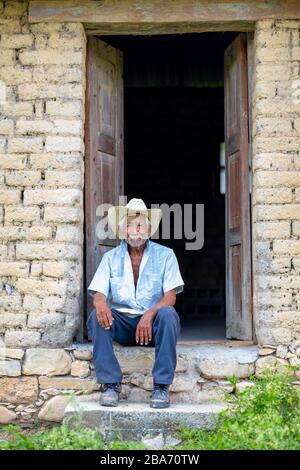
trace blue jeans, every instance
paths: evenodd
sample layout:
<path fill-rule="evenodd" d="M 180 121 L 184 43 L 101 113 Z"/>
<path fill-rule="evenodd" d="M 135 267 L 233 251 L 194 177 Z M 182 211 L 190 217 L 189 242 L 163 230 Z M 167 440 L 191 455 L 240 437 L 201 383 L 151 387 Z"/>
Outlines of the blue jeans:
<path fill-rule="evenodd" d="M 133 318 L 127 316 L 114 309 L 111 310 L 114 319 L 113 324 L 109 330 L 105 330 L 99 323 L 96 314 L 96 310 L 93 309 L 87 321 L 87 327 L 93 342 L 93 359 L 97 381 L 99 384 L 122 382 L 122 372 L 119 364 L 113 349 L 113 341 L 125 346 L 137 346 L 135 335 L 137 325 L 141 318 L 141 316 Z M 171 384 L 173 381 L 177 362 L 176 347 L 177 340 L 181 329 L 179 316 L 174 308 L 170 306 L 160 308 L 154 318 L 152 326 L 152 339 L 148 346 L 155 346 L 155 362 L 152 370 L 152 374 L 154 383 L 163 384 Z"/>

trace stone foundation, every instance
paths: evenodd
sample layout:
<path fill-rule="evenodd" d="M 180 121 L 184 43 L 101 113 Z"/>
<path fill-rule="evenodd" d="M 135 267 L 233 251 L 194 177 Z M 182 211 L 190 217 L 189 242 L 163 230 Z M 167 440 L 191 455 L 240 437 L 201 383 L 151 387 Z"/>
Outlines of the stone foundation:
<path fill-rule="evenodd" d="M 99 393 L 100 385 L 96 383 L 92 358 L 92 346 L 82 344 L 62 349 L 0 349 L 0 423 L 19 422 L 30 422 L 38 417 L 41 420 L 58 422 L 63 419 L 64 410 L 71 398 L 78 395 Z M 174 381 L 170 389 L 171 403 L 194 403 L 200 404 L 227 400 L 223 392 L 234 393 L 234 388 L 228 378 L 234 375 L 238 378 L 236 387 L 240 390 L 249 385 L 249 376 L 253 374 L 259 377 L 264 368 L 276 368 L 291 364 L 299 368 L 295 378 L 295 386 L 300 386 L 300 347 L 295 353 L 285 346 L 267 346 L 260 348 L 253 346 L 228 346 L 209 344 L 192 346 L 177 346 L 177 367 Z M 142 403 L 149 401 L 152 384 L 151 371 L 154 359 L 154 348 L 138 347 L 125 347 L 115 344 L 115 351 L 123 372 L 123 381 L 121 399 L 131 402 Z"/>

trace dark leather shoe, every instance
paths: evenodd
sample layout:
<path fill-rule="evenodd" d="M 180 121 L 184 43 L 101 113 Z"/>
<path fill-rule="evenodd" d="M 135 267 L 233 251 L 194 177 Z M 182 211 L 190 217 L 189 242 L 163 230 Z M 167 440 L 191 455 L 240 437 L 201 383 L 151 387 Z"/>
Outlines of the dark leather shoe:
<path fill-rule="evenodd" d="M 100 405 L 105 406 L 111 406 L 115 407 L 118 405 L 119 399 L 119 395 L 121 392 L 121 384 L 119 383 L 110 383 L 106 384 L 102 384 L 100 397 L 99 401 Z"/>
<path fill-rule="evenodd" d="M 170 406 L 169 391 L 169 385 L 167 384 L 154 384 L 154 389 L 151 395 L 150 407 L 153 408 L 166 408 Z"/>

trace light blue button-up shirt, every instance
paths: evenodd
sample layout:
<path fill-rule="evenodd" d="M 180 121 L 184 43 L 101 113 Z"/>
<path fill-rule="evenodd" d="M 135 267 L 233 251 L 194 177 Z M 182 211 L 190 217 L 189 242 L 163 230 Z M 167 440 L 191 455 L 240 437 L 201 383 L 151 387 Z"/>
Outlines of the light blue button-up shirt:
<path fill-rule="evenodd" d="M 132 265 L 128 250 L 128 245 L 126 240 L 122 240 L 118 246 L 105 253 L 89 286 L 88 290 L 100 292 L 106 296 L 109 307 L 117 310 L 129 316 L 141 315 L 152 307 L 163 298 L 164 293 L 172 289 L 176 288 L 176 294 L 182 292 L 184 287 L 184 282 L 181 275 L 177 259 L 173 249 L 159 244 L 148 239 L 143 254 L 139 270 L 139 274 L 136 288 L 135 286 Z"/>

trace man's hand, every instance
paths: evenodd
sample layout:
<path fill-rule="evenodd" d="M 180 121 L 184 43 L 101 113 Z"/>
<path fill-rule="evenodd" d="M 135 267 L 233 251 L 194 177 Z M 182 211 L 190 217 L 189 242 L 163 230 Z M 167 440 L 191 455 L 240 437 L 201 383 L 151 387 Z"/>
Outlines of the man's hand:
<path fill-rule="evenodd" d="M 97 293 L 94 297 L 94 306 L 96 310 L 96 315 L 99 323 L 103 328 L 108 329 L 112 326 L 113 318 L 112 313 L 110 309 L 105 300 L 105 296 L 101 293 Z"/>
<path fill-rule="evenodd" d="M 152 310 L 149 310 L 143 314 L 141 319 L 138 324 L 136 330 L 136 342 L 141 344 L 139 345 L 146 345 L 151 341 L 152 337 L 152 325 L 155 314 Z"/>

